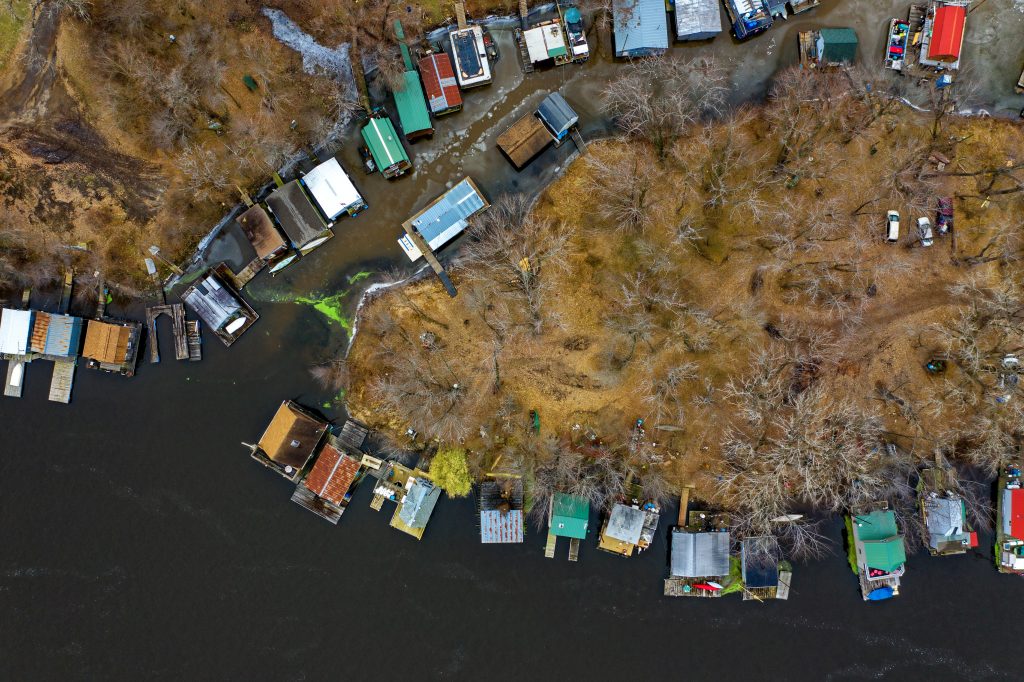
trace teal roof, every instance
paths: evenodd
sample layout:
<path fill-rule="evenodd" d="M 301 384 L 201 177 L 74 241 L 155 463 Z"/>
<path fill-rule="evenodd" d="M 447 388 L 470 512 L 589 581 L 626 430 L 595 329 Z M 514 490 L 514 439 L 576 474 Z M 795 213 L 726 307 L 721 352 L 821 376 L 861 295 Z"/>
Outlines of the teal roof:
<path fill-rule="evenodd" d="M 865 562 L 868 568 L 878 569 L 887 572 L 893 572 L 905 564 L 906 560 L 904 541 L 902 537 L 893 537 L 883 541 L 871 541 L 863 543 Z"/>
<path fill-rule="evenodd" d="M 863 542 L 886 540 L 898 534 L 894 512 L 890 511 L 874 511 L 869 514 L 854 516 L 853 521 L 857 528 L 857 537 Z"/>
<path fill-rule="evenodd" d="M 396 107 L 403 132 L 407 137 L 426 130 L 433 130 L 419 75 L 415 70 L 404 71 L 404 87 L 393 92 Z"/>
<path fill-rule="evenodd" d="M 825 28 L 820 30 L 820 34 L 823 45 L 823 52 L 822 57 L 825 62 L 831 63 L 855 61 L 858 39 L 853 29 L 847 28 Z"/>
<path fill-rule="evenodd" d="M 389 118 L 385 117 L 372 117 L 360 132 L 378 168 L 382 171 L 396 164 L 403 162 L 409 163 L 409 159 Z"/>
<path fill-rule="evenodd" d="M 577 496 L 560 493 L 555 493 L 553 500 L 550 533 L 556 536 L 582 539 L 586 538 L 589 514 L 589 502 L 585 499 Z"/>

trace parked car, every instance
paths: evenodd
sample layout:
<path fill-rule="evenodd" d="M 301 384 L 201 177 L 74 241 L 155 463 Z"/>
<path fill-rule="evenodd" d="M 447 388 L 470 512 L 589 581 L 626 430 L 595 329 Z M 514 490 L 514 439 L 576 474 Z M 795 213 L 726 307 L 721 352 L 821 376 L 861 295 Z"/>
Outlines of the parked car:
<path fill-rule="evenodd" d="M 925 217 L 920 217 L 918 220 L 918 233 L 922 246 L 927 247 L 933 245 L 933 233 L 932 224 L 929 218 Z"/>
<path fill-rule="evenodd" d="M 953 202 L 952 197 L 941 197 L 938 201 L 938 207 L 936 223 L 936 230 L 940 235 L 945 234 L 953 228 L 954 215 L 953 208 Z"/>
<path fill-rule="evenodd" d="M 899 212 L 891 210 L 887 212 L 887 232 L 886 241 L 890 243 L 894 243 L 898 241 L 899 237 Z"/>

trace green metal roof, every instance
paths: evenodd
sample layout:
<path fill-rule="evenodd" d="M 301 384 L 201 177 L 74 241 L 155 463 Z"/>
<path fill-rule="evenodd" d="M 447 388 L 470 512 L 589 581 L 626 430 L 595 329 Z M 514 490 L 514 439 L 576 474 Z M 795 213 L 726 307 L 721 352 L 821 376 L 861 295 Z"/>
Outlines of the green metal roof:
<path fill-rule="evenodd" d="M 898 534 L 894 512 L 890 511 L 874 511 L 866 515 L 854 516 L 853 521 L 857 528 L 857 537 L 863 542 L 886 540 Z"/>
<path fill-rule="evenodd" d="M 902 537 L 893 537 L 887 540 L 863 542 L 866 566 L 888 572 L 893 572 L 906 562 L 906 558 L 904 542 Z"/>
<path fill-rule="evenodd" d="M 556 536 L 582 539 L 586 539 L 589 513 L 589 502 L 585 499 L 577 496 L 560 493 L 555 493 L 553 500 L 553 505 L 550 532 Z"/>
<path fill-rule="evenodd" d="M 410 161 L 389 118 L 379 118 L 373 117 L 361 130 L 362 136 L 378 168 L 382 170 L 402 161 Z"/>
<path fill-rule="evenodd" d="M 417 71 L 404 71 L 404 87 L 400 90 L 395 90 L 393 94 L 401 126 L 406 136 L 426 130 L 432 130 L 431 122 L 426 100 L 423 92 L 419 75 Z"/>
<path fill-rule="evenodd" d="M 839 62 L 851 62 L 855 61 L 858 39 L 853 29 L 847 28 L 824 28 L 819 31 L 823 44 L 823 60 L 830 63 Z"/>

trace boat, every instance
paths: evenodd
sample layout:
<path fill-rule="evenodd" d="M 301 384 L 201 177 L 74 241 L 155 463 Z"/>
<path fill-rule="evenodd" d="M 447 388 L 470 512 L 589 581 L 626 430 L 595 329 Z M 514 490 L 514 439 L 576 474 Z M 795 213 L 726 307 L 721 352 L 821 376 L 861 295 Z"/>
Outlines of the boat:
<path fill-rule="evenodd" d="M 890 27 L 888 35 L 886 51 L 885 67 L 898 71 L 902 70 L 905 62 L 907 45 L 909 34 L 909 24 L 905 21 L 895 18 L 890 21 Z"/>
<path fill-rule="evenodd" d="M 890 587 L 879 587 L 868 593 L 867 600 L 874 601 L 881 601 L 889 599 L 894 596 L 894 590 Z"/>
<path fill-rule="evenodd" d="M 20 387 L 22 381 L 24 368 L 24 364 L 19 362 L 14 367 L 11 372 L 10 385 L 16 387 Z"/>
<path fill-rule="evenodd" d="M 725 0 L 725 5 L 730 20 L 733 33 L 737 40 L 745 40 L 762 33 L 772 26 L 773 19 L 765 0 Z"/>
<path fill-rule="evenodd" d="M 571 59 L 575 62 L 583 62 L 588 60 L 589 56 L 589 47 L 587 41 L 583 19 L 581 13 L 577 7 L 571 6 L 564 11 L 564 21 L 566 33 L 571 52 Z"/>

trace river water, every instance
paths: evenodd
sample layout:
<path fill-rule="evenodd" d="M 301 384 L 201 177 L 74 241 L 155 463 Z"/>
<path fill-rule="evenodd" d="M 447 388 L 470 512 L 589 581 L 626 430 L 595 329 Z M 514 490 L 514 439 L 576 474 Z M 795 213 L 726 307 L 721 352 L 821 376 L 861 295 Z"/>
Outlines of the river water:
<path fill-rule="evenodd" d="M 189 679 L 465 678 L 522 679 L 682 676 L 693 679 L 1021 679 L 1014 650 L 1024 633 L 1015 616 L 1024 596 L 1024 581 L 995 573 L 989 552 L 947 559 L 912 556 L 900 598 L 884 604 L 863 604 L 842 552 L 838 522 L 828 530 L 837 543 L 834 557 L 797 568 L 790 601 L 767 604 L 729 600 L 670 600 L 660 595 L 667 562 L 666 521 L 650 551 L 628 560 L 597 551 L 589 538 L 578 563 L 543 558 L 544 534 L 531 528 L 521 546 L 480 546 L 471 501 L 441 500 L 422 543 L 388 528 L 389 514 L 370 510 L 370 486 L 362 486 L 337 528 L 289 502 L 291 486 L 250 460 L 240 441 L 258 438 L 281 398 L 292 398 L 339 418 L 343 408 L 310 380 L 307 367 L 346 348 L 345 330 L 294 298 L 341 293 L 350 315 L 360 287 L 391 270 L 410 271 L 395 243 L 401 221 L 463 174 L 471 174 L 492 198 L 504 190 L 535 191 L 571 157 L 572 145 L 549 151 L 518 175 L 493 147 L 494 136 L 556 86 L 580 112 L 585 137 L 608 131 L 596 106 L 601 83 L 617 68 L 605 59 L 522 77 L 507 31 L 494 32 L 504 54 L 491 87 L 467 94 L 465 111 L 439 122 L 435 140 L 413 146 L 417 175 L 391 183 L 352 173 L 372 208 L 354 220 L 341 221 L 334 240 L 275 279 L 261 275 L 246 291 L 263 317 L 230 351 L 207 334 L 202 363 L 173 363 L 168 325 L 159 329 L 165 360 L 127 379 L 79 369 L 71 406 L 48 403 L 49 362 L 27 367 L 24 398 L 0 400 L 0 610 L 0 680 Z M 736 102 L 759 98 L 777 65 L 795 60 L 796 32 L 804 27 L 851 25 L 859 31 L 862 60 L 881 54 L 887 16 L 906 11 L 902 2 L 830 2 L 742 46 L 725 37 L 680 51 L 713 54 L 734 64 Z M 989 0 L 970 16 L 965 61 L 974 63 L 986 102 L 1001 111 L 1016 111 L 1023 103 L 1012 91 L 1021 66 L 1019 1 Z M 230 237 L 214 245 L 220 256 L 245 260 Z M 354 143 L 340 152 L 347 168 L 359 168 Z M 360 271 L 374 274 L 355 286 L 347 279 Z"/>

